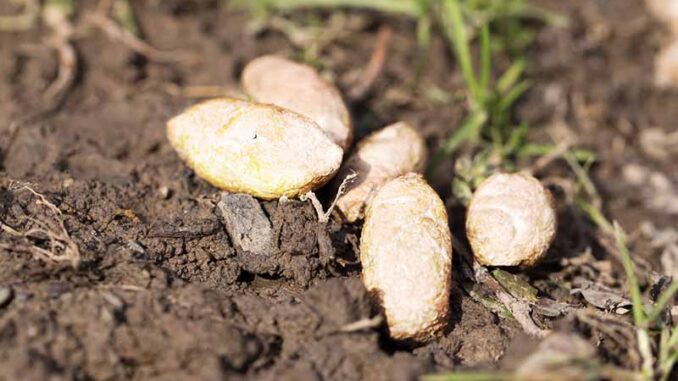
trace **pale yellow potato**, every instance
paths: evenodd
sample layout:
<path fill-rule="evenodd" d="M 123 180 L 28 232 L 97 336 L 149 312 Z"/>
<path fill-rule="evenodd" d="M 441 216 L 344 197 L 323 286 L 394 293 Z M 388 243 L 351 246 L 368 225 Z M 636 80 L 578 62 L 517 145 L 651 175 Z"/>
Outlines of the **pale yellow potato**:
<path fill-rule="evenodd" d="M 313 121 L 302 115 L 274 106 L 227 98 L 220 98 L 197 104 L 167 122 L 167 137 L 182 159 L 200 176 L 216 187 L 233 192 L 246 193 L 264 199 L 274 199 L 282 196 L 291 197 L 298 196 L 322 185 L 336 173 L 341 163 L 343 150 L 331 141 Z"/>
<path fill-rule="evenodd" d="M 339 198 L 336 205 L 346 221 L 353 222 L 363 218 L 365 207 L 383 184 L 397 177 L 410 172 L 422 172 L 426 164 L 427 151 L 424 139 L 412 126 L 404 122 L 398 122 L 373 133 L 360 141 L 354 151 L 343 165 L 335 179 L 334 189 L 338 189 L 339 183 L 351 173 L 358 175 L 347 186 L 345 191 Z"/>
<path fill-rule="evenodd" d="M 241 81 L 245 91 L 254 101 L 273 104 L 307 116 L 316 122 L 330 137 L 337 144 L 345 150 L 350 146 L 353 135 L 353 129 L 348 110 L 337 88 L 322 78 L 313 67 L 270 54 L 253 59 L 243 70 Z"/>
<path fill-rule="evenodd" d="M 452 258 L 451 236 L 445 207 L 441 199 L 419 174 L 410 173 L 390 181 L 379 190 L 367 209 L 360 244 L 360 257 L 362 264 L 362 279 L 367 289 L 384 310 L 390 336 L 394 340 L 401 341 L 424 342 L 436 336 L 444 328 L 448 321 Z"/>
<path fill-rule="evenodd" d="M 531 266 L 538 262 L 546 253 L 555 235 L 556 229 L 556 215 L 551 194 L 535 177 L 525 173 L 509 174 L 497 173 L 482 182 L 472 197 L 467 211 L 466 222 L 467 236 L 476 259 L 481 265 L 498 266 Z"/>

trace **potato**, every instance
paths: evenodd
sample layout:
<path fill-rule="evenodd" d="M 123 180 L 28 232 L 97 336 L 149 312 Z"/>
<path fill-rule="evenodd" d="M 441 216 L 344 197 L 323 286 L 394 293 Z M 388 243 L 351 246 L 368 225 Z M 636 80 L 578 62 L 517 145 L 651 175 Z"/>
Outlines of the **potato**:
<path fill-rule="evenodd" d="M 334 188 L 338 189 L 340 182 L 353 172 L 358 176 L 347 186 L 345 191 L 339 198 L 336 205 L 346 221 L 353 222 L 363 218 L 365 207 L 380 187 L 388 181 L 410 172 L 422 172 L 426 164 L 427 151 L 424 139 L 413 127 L 403 121 L 388 126 L 370 135 L 359 142 L 356 149 L 345 162 L 336 177 Z"/>
<path fill-rule="evenodd" d="M 480 264 L 492 266 L 532 266 L 544 256 L 554 237 L 556 230 L 556 215 L 551 194 L 535 177 L 525 173 L 511 174 L 496 173 L 482 182 L 472 196 L 468 209 L 466 219 L 467 236 L 476 259 Z"/>
<path fill-rule="evenodd" d="M 336 173 L 341 163 L 343 152 L 341 148 L 332 142 L 312 120 L 304 116 L 272 105 L 267 105 L 226 98 L 221 98 L 204 102 L 192 107 L 167 122 L 168 139 L 179 155 L 198 175 L 217 187 L 232 192 L 245 193 L 264 199 L 274 199 L 282 196 L 293 197 L 307 192 L 322 185 Z"/>
<path fill-rule="evenodd" d="M 307 116 L 316 122 L 330 137 L 337 144 L 345 150 L 350 146 L 353 134 L 353 129 L 348 110 L 337 88 L 326 81 L 310 66 L 294 62 L 278 56 L 266 55 L 255 59 L 246 66 L 242 74 L 241 82 L 246 93 L 254 100 L 258 102 L 273 104 Z"/>
<path fill-rule="evenodd" d="M 378 191 L 367 209 L 360 244 L 360 257 L 362 264 L 362 279 L 367 289 L 384 310 L 391 338 L 398 341 L 425 342 L 438 334 L 447 323 L 451 279 L 452 255 L 451 237 L 445 207 L 441 199 L 419 174 L 410 173 L 390 181 Z"/>

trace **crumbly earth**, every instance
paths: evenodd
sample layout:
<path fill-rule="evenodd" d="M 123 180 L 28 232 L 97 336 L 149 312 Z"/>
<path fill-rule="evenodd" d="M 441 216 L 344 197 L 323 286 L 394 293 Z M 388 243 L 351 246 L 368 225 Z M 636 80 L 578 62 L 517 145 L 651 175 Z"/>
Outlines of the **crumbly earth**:
<path fill-rule="evenodd" d="M 46 42 L 49 31 L 42 26 L 24 32 L 0 33 L 0 156 L 3 169 L 0 196 L 0 380 L 219 380 L 223 379 L 408 380 L 427 373 L 466 368 L 510 369 L 540 341 L 528 338 L 516 321 L 496 312 L 469 293 L 469 279 L 459 255 L 455 255 L 450 328 L 439 339 L 415 348 L 397 346 L 386 340 L 360 280 L 357 252 L 360 228 L 334 221 L 321 225 L 310 201 L 261 202 L 273 232 L 271 259 L 258 264 L 229 237 L 219 203 L 222 195 L 187 169 L 165 139 L 165 121 L 198 100 L 192 96 L 216 85 L 220 93 L 236 91 L 242 65 L 258 55 L 274 53 L 295 57 L 301 52 L 278 30 L 254 33 L 247 15 L 214 0 L 134 2 L 143 35 L 153 45 L 163 50 L 193 53 L 189 61 L 158 63 L 139 56 L 94 28 L 74 39 L 81 65 L 73 86 L 58 109 L 43 113 L 45 90 L 56 76 L 58 61 Z M 675 148 L 648 143 L 658 134 L 674 132 L 678 113 L 678 93 L 652 86 L 652 60 L 668 33 L 650 17 L 639 0 L 583 1 L 534 0 L 538 4 L 569 17 L 567 26 L 532 25 L 536 35 L 530 71 L 533 87 L 519 105 L 517 117 L 533 126 L 531 140 L 550 143 L 552 137 L 594 150 L 600 160 L 592 172 L 609 213 L 629 230 L 644 285 L 652 285 L 663 272 L 662 251 L 639 229 L 651 223 L 656 230 L 677 225 Z M 442 39 L 434 38 L 422 76 L 415 76 L 420 57 L 412 21 L 365 12 L 348 12 L 344 18 L 322 12 L 311 14 L 342 25 L 318 52 L 322 69 L 347 94 L 372 52 L 378 26 L 390 26 L 392 33 L 384 69 L 365 97 L 350 101 L 358 138 L 381 126 L 403 119 L 417 126 L 433 149 L 463 118 L 462 79 Z M 543 297 L 575 308 L 563 316 L 551 306 L 532 316 L 540 326 L 580 334 L 594 343 L 600 360 L 629 367 L 639 365 L 626 324 L 628 316 L 600 313 L 587 315 L 589 300 L 569 290 L 593 280 L 624 294 L 620 263 L 568 203 L 567 193 L 556 186 L 566 170 L 556 162 L 538 171 L 539 178 L 550 179 L 558 200 L 559 230 L 548 261 L 522 275 Z M 69 261 L 46 260 L 39 249 L 51 249 L 50 236 L 40 232 L 24 238 L 19 234 L 40 223 L 45 223 L 56 243 L 53 253 L 66 254 L 60 220 L 81 254 L 76 270 Z M 451 160 L 430 181 L 448 202 L 451 227 L 457 239 L 463 237 L 463 210 L 450 198 Z M 59 209 L 59 215 L 25 187 L 24 182 Z M 1 15 L 18 11 L 12 2 L 0 2 Z M 82 2 L 79 17 L 93 8 L 95 2 Z M 433 85 L 452 96 L 431 97 Z M 290 15 L 295 20 L 310 16 L 308 11 Z"/>

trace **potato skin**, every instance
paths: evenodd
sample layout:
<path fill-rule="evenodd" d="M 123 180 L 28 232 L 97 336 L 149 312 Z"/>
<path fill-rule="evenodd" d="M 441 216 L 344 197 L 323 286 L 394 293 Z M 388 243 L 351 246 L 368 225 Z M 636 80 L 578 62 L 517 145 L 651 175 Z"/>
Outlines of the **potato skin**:
<path fill-rule="evenodd" d="M 260 104 L 227 98 L 221 98 L 203 102 L 192 107 L 167 122 L 167 135 L 170 142 L 181 158 L 200 176 L 216 187 L 232 192 L 245 193 L 264 199 L 274 199 L 282 196 L 293 197 L 307 192 L 324 184 L 336 173 L 341 163 L 343 152 L 341 148 L 332 142 L 314 122 L 305 116 L 271 105 Z"/>
<path fill-rule="evenodd" d="M 556 215 L 551 194 L 536 178 L 526 173 L 508 174 L 498 173 L 491 176 L 481 183 L 472 196 L 467 212 L 466 223 L 467 236 L 476 259 L 481 265 L 498 266 L 531 266 L 538 262 L 546 253 L 555 235 L 556 229 Z"/>
<path fill-rule="evenodd" d="M 444 328 L 448 321 L 452 258 L 451 236 L 445 207 L 441 199 L 419 174 L 410 173 L 390 181 L 378 191 L 367 210 L 360 243 L 360 256 L 362 264 L 362 279 L 366 287 L 384 310 L 390 335 L 395 341 L 424 342 L 436 336 Z"/>
<path fill-rule="evenodd" d="M 360 141 L 354 151 L 344 163 L 334 181 L 333 187 L 337 190 L 342 180 L 353 172 L 358 176 L 350 182 L 336 203 L 337 207 L 347 222 L 354 222 L 364 217 L 365 208 L 379 188 L 390 180 L 410 172 L 422 172 L 426 166 L 427 148 L 423 138 L 414 127 L 404 122 L 398 122 L 373 133 Z"/>
<path fill-rule="evenodd" d="M 344 149 L 348 149 L 351 143 L 353 135 L 353 128 L 348 110 L 337 88 L 322 78 L 312 67 L 277 56 L 271 55 L 266 55 L 257 58 L 248 63 L 243 71 L 241 80 L 243 88 L 248 95 L 257 102 L 273 104 L 307 116 L 316 122 L 322 130 L 326 132 L 334 142 Z"/>

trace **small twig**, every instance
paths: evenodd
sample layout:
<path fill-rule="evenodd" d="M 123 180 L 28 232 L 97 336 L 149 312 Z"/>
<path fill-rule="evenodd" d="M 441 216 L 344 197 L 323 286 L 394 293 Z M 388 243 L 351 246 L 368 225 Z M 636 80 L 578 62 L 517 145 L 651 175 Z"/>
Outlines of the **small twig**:
<path fill-rule="evenodd" d="M 386 58 L 387 49 L 392 33 L 390 26 L 382 26 L 379 30 L 376 39 L 375 46 L 369 61 L 366 67 L 354 82 L 353 86 L 347 92 L 348 98 L 354 101 L 362 99 L 368 92 L 382 72 Z"/>
<path fill-rule="evenodd" d="M 383 322 L 383 318 L 380 314 L 371 318 L 367 318 L 356 321 L 342 326 L 338 331 L 344 333 L 349 333 L 379 327 Z"/>
<path fill-rule="evenodd" d="M 44 109 L 48 111 L 57 109 L 65 97 L 75 80 L 75 74 L 77 70 L 78 64 L 77 54 L 72 42 L 74 31 L 70 18 L 73 11 L 71 2 L 61 2 L 53 0 L 46 2 L 42 11 L 42 18 L 44 23 L 51 30 L 51 35 L 48 41 L 48 45 L 56 51 L 58 59 L 58 66 L 57 77 L 49 86 L 45 92 L 43 97 L 45 105 Z"/>
<path fill-rule="evenodd" d="M 346 176 L 342 181 L 332 202 L 326 214 L 326 218 L 329 218 L 330 214 L 334 209 L 340 197 L 346 192 L 346 187 L 359 175 L 355 171 L 351 171 L 351 173 Z"/>
<path fill-rule="evenodd" d="M 329 222 L 329 218 L 339 198 L 345 191 L 346 187 L 357 175 L 355 172 L 352 172 L 343 179 L 338 189 L 334 199 L 327 211 L 324 211 L 323 206 L 317 198 L 314 192 L 310 191 L 300 197 L 300 200 L 303 201 L 310 200 L 316 212 L 320 223 L 325 224 Z"/>
<path fill-rule="evenodd" d="M 53 218 L 41 221 L 31 217 L 26 218 L 28 221 L 36 226 L 23 231 L 17 230 L 0 221 L 0 228 L 5 232 L 13 236 L 29 239 L 47 239 L 50 243 L 50 250 L 42 248 L 31 242 L 27 247 L 17 247 L 13 245 L 5 244 L 1 244 L 0 247 L 10 250 L 25 251 L 33 254 L 45 260 L 51 260 L 56 262 L 69 261 L 74 268 L 78 267 L 80 260 L 80 253 L 77 245 L 70 236 L 66 228 L 63 220 L 61 211 L 44 196 L 36 191 L 27 184 L 19 182 L 13 182 L 9 187 L 21 190 L 28 190 L 33 196 L 37 198 L 36 204 L 41 205 L 51 212 Z"/>
<path fill-rule="evenodd" d="M 534 164 L 527 169 L 528 172 L 533 175 L 540 171 L 551 163 L 563 157 L 563 154 L 569 150 L 571 146 L 569 142 L 562 142 L 555 147 L 552 151 L 536 160 Z"/>
<path fill-rule="evenodd" d="M 145 57 L 154 62 L 167 63 L 183 62 L 187 61 L 191 62 L 195 61 L 196 57 L 186 53 L 180 52 L 162 51 L 152 46 L 121 27 L 104 14 L 95 13 L 88 16 L 87 20 L 89 24 L 98 28 L 104 32 L 109 38 L 126 46 L 135 52 Z"/>
<path fill-rule="evenodd" d="M 56 35 L 52 40 L 51 44 L 57 52 L 58 60 L 58 72 L 57 77 L 50 85 L 43 95 L 48 108 L 52 108 L 60 103 L 67 92 L 75 81 L 75 75 L 77 68 L 77 55 L 74 47 L 68 37 Z"/>
<path fill-rule="evenodd" d="M 107 289 L 117 289 L 125 291 L 132 291 L 136 292 L 145 290 L 145 288 L 143 287 L 133 285 L 121 284 L 101 284 L 97 286 L 98 288 Z"/>

